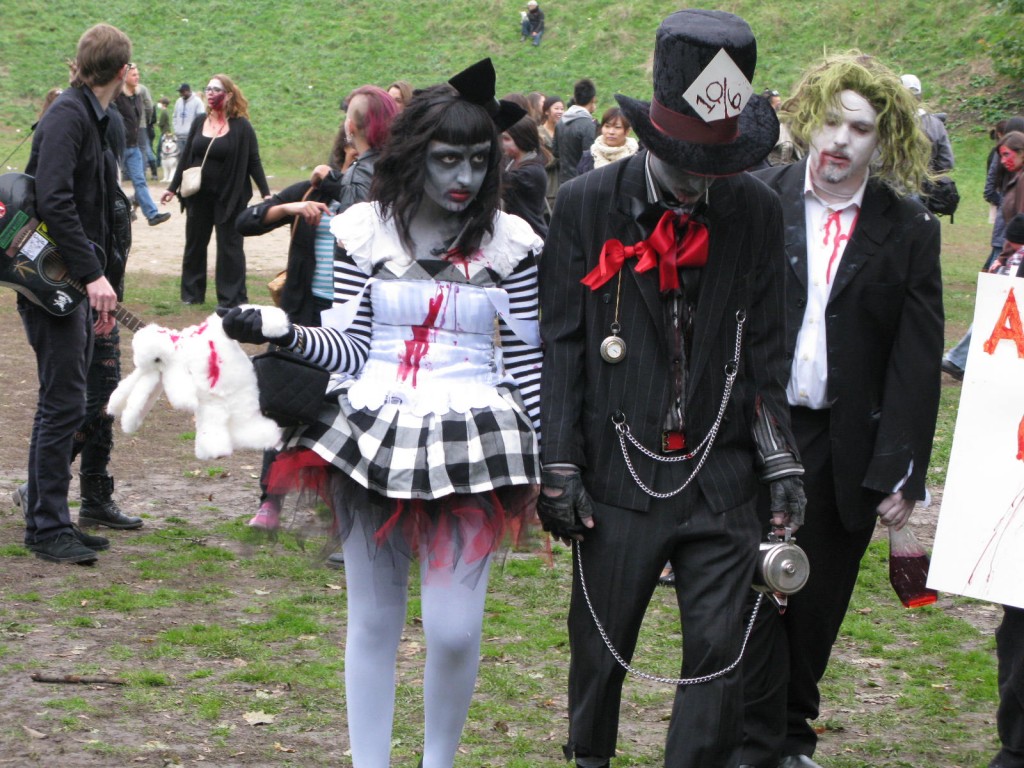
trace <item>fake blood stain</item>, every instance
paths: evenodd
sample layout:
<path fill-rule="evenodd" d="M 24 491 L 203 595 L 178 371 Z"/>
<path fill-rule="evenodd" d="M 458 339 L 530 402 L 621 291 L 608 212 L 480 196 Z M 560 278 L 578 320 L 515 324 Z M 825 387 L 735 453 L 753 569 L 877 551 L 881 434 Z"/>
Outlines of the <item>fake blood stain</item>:
<path fill-rule="evenodd" d="M 405 342 L 405 353 L 399 363 L 398 376 L 402 381 L 407 381 L 411 373 L 413 387 L 417 387 L 417 376 L 421 362 L 428 352 L 430 343 L 429 336 L 435 325 L 444 301 L 444 290 L 439 287 L 436 295 L 428 303 L 428 312 L 421 325 L 412 327 L 413 339 Z"/>
<path fill-rule="evenodd" d="M 210 351 L 208 365 L 208 376 L 211 389 L 215 388 L 219 380 L 220 374 L 220 358 L 213 340 L 209 340 L 209 345 Z"/>

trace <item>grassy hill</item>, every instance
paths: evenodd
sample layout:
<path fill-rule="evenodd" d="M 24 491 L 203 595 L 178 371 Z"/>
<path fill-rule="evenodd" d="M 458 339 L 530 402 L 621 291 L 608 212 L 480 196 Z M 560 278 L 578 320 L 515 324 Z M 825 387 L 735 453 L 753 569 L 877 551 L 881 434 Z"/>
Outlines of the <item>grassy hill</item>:
<path fill-rule="evenodd" d="M 199 87 L 216 72 L 229 73 L 245 91 L 268 168 L 281 175 L 299 174 L 323 158 L 340 119 L 339 102 L 354 86 L 406 79 L 421 87 L 440 81 L 479 58 L 491 55 L 497 67 L 499 92 L 538 90 L 570 97 L 573 80 L 589 75 L 599 87 L 599 106 L 612 105 L 614 91 L 649 97 L 654 29 L 676 5 L 650 0 L 550 0 L 544 4 L 548 30 L 541 48 L 519 43 L 517 20 L 524 3 L 501 0 L 454 3 L 431 0 L 327 0 L 183 1 L 156 5 L 122 0 L 54 0 L 42 15 L 35 4 L 5 2 L 0 30 L 0 158 L 5 157 L 32 123 L 46 90 L 66 82 L 65 59 L 73 55 L 78 35 L 93 22 L 110 21 L 132 37 L 143 81 L 155 95 L 176 98 L 175 89 L 182 80 Z M 900 4 L 860 0 L 730 0 L 694 4 L 737 12 L 750 22 L 759 40 L 760 57 L 755 86 L 786 90 L 822 51 L 855 47 L 879 55 L 897 69 L 920 75 L 927 96 L 970 131 L 985 127 L 974 123 L 1014 111 L 1015 98 L 1007 83 L 993 77 L 984 37 L 989 0 L 906 0 Z M 9 164 L 20 168 L 28 152 L 24 148 Z"/>

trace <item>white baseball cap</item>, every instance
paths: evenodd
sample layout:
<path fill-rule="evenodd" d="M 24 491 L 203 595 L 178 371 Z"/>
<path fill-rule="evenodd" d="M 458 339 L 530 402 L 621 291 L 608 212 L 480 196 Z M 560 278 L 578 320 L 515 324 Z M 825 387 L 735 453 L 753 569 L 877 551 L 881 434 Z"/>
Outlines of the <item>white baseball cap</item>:
<path fill-rule="evenodd" d="M 912 74 L 905 74 L 901 76 L 901 83 L 915 95 L 920 95 L 922 91 L 921 83 L 918 77 Z"/>

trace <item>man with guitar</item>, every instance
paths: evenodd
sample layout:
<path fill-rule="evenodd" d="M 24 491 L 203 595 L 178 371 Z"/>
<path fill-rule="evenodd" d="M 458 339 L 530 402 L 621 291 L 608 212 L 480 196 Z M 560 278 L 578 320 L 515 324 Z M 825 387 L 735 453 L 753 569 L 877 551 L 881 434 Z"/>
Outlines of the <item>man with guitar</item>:
<path fill-rule="evenodd" d="M 62 317 L 53 314 L 19 294 L 18 307 L 29 343 L 36 354 L 39 394 L 29 453 L 27 493 L 22 502 L 26 520 L 25 545 L 38 557 L 46 561 L 87 564 L 96 561 L 96 551 L 110 545 L 105 538 L 87 535 L 72 524 L 67 500 L 70 481 L 74 438 L 85 417 L 87 376 L 95 335 L 107 335 L 113 330 L 117 293 L 104 273 L 103 253 L 112 253 L 114 190 L 117 184 L 116 163 L 104 139 L 109 119 L 106 109 L 121 90 L 131 59 L 132 43 L 123 32 L 105 23 L 89 28 L 79 40 L 76 54 L 77 76 L 74 83 L 57 98 L 41 120 L 36 131 L 26 172 L 35 177 L 37 214 L 62 257 L 71 278 L 84 286 L 88 301 Z"/>

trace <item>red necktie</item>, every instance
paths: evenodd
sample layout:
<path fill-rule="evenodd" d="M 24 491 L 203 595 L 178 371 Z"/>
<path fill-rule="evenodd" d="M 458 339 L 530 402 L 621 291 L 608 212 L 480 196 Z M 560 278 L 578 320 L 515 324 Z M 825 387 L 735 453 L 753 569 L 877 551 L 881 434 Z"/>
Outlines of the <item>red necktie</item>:
<path fill-rule="evenodd" d="M 706 226 L 689 215 L 666 211 L 648 238 L 628 247 L 615 239 L 607 241 L 602 249 L 597 266 L 580 281 L 594 291 L 606 283 L 621 270 L 627 258 L 637 257 L 638 261 L 634 269 L 639 274 L 658 266 L 660 288 L 662 292 L 680 289 L 678 269 L 682 267 L 701 267 L 706 264 L 708 255 L 708 234 Z M 685 233 L 681 239 L 677 238 L 677 233 L 685 227 Z"/>

